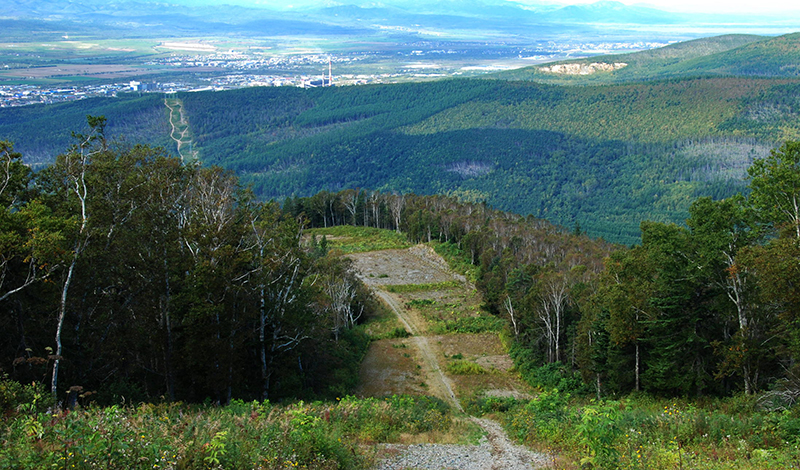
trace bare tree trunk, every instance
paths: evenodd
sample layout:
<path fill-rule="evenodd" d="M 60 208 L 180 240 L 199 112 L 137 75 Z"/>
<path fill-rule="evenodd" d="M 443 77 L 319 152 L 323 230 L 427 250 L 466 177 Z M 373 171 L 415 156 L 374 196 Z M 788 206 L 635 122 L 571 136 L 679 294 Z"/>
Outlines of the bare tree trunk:
<path fill-rule="evenodd" d="M 640 347 L 637 339 L 634 343 L 635 345 L 635 390 L 640 392 Z"/>
<path fill-rule="evenodd" d="M 504 307 L 510 318 L 516 339 L 519 335 L 519 331 L 514 309 L 512 303 L 511 298 L 507 296 L 504 301 Z"/>
<path fill-rule="evenodd" d="M 394 218 L 395 222 L 395 229 L 397 233 L 401 232 L 400 226 L 401 224 L 401 216 L 405 203 L 405 197 L 401 194 L 397 194 L 391 199 L 390 204 L 390 209 Z"/>
<path fill-rule="evenodd" d="M 353 226 L 356 226 L 356 214 L 357 210 L 358 192 L 354 191 L 343 196 L 343 203 L 348 211 L 351 215 L 352 223 Z"/>
<path fill-rule="evenodd" d="M 88 236 L 86 236 L 88 221 L 87 205 L 88 189 L 86 182 L 86 174 L 89 157 L 91 153 L 87 152 L 86 147 L 98 137 L 95 133 L 87 137 L 82 137 L 83 142 L 71 153 L 66 155 L 65 167 L 67 172 L 68 183 L 67 194 L 74 193 L 80 203 L 80 213 L 81 221 L 68 270 L 62 289 L 57 320 L 57 327 L 55 339 L 56 346 L 51 383 L 51 394 L 55 400 L 57 397 L 58 376 L 62 355 L 62 335 L 64 320 L 66 315 L 68 295 L 77 262 L 88 242 Z M 102 146 L 100 150 L 105 150 L 105 142 L 102 136 L 102 128 L 104 119 L 100 123 L 99 134 Z"/>

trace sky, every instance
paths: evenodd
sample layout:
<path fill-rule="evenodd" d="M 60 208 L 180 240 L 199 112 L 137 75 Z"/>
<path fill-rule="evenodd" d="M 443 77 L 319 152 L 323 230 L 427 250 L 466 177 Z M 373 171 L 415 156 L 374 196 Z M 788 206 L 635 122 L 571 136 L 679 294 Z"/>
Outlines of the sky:
<path fill-rule="evenodd" d="M 651 7 L 666 11 L 683 12 L 726 13 L 749 13 L 753 14 L 766 13 L 779 13 L 789 10 L 800 11 L 800 6 L 794 6 L 792 0 L 684 0 L 616 0 L 628 5 L 638 5 Z M 553 3 L 566 4 L 578 4 L 593 3 L 598 0 L 552 0 Z"/>
<path fill-rule="evenodd" d="M 679 12 L 728 13 L 769 14 L 784 13 L 788 10 L 793 11 L 792 16 L 800 17 L 800 3 L 795 7 L 796 0 L 614 0 L 629 5 L 638 5 L 651 7 L 666 11 Z M 257 4 L 282 9 L 291 5 L 296 6 L 305 6 L 318 4 L 335 3 L 343 4 L 350 3 L 370 3 L 370 0 L 220 0 L 227 3 L 248 4 Z M 508 0 L 519 3 L 532 5 L 551 4 L 563 4 L 561 5 L 594 3 L 600 0 Z M 392 3 L 392 0 L 371 0 L 375 3 Z"/>

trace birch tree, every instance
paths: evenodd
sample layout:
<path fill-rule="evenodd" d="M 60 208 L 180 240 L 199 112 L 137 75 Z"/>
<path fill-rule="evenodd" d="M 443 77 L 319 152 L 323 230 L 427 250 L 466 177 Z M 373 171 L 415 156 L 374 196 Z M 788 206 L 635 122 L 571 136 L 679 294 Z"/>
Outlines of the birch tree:
<path fill-rule="evenodd" d="M 779 228 L 784 228 L 792 233 L 794 238 L 800 239 L 800 141 L 787 141 L 778 150 L 773 149 L 767 158 L 755 160 L 748 170 L 751 192 L 750 199 L 754 206 L 760 210 L 763 219 Z"/>
<path fill-rule="evenodd" d="M 55 338 L 56 347 L 53 356 L 53 368 L 51 382 L 51 394 L 56 398 L 57 392 L 59 368 L 62 357 L 62 332 L 67 309 L 69 292 L 78 262 L 89 242 L 89 215 L 88 210 L 89 188 L 87 184 L 87 174 L 93 157 L 108 150 L 105 134 L 106 119 L 102 117 L 87 116 L 90 131 L 86 134 L 72 134 L 79 142 L 68 152 L 58 158 L 62 173 L 65 195 L 67 200 L 73 199 L 77 203 L 76 228 L 73 239 L 71 251 L 66 260 L 66 270 L 63 280 L 57 316 L 57 322 Z"/>

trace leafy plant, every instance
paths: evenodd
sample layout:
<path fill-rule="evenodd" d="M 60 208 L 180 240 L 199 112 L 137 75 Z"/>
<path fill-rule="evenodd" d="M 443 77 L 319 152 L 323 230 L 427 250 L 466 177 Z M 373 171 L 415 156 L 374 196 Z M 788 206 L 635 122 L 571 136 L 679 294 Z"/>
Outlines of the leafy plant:
<path fill-rule="evenodd" d="M 486 369 L 478 364 L 467 360 L 455 360 L 455 361 L 448 363 L 446 367 L 446 371 L 451 374 L 458 375 L 479 375 L 489 373 Z"/>

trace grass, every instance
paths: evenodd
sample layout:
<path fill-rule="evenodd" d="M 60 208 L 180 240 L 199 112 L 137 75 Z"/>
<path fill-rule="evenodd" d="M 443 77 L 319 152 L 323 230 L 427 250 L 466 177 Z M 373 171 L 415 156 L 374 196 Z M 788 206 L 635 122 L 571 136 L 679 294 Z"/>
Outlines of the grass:
<path fill-rule="evenodd" d="M 268 402 L 247 403 L 235 400 L 226 407 L 191 406 L 180 404 L 144 404 L 134 407 L 89 408 L 65 412 L 17 413 L 2 420 L 0 459 L 0 468 L 29 469 L 49 468 L 164 469 L 255 468 L 272 469 L 299 468 L 324 470 L 369 468 L 374 461 L 374 451 L 366 444 L 407 440 L 416 435 L 446 435 L 452 425 L 452 417 L 446 404 L 436 398 L 395 396 L 383 399 L 346 397 L 333 402 L 296 403 L 287 405 L 275 405 Z"/>
<path fill-rule="evenodd" d="M 436 253 L 443 257 L 451 268 L 456 272 L 465 276 L 470 282 L 474 284 L 478 278 L 479 272 L 479 267 L 472 264 L 467 253 L 459 248 L 457 244 L 450 243 L 432 242 L 431 245 Z"/>
<path fill-rule="evenodd" d="M 386 290 L 392 293 L 409 293 L 429 291 L 439 291 L 457 288 L 461 285 L 456 281 L 444 281 L 444 282 L 424 284 L 412 284 L 390 285 L 385 286 Z"/>
<path fill-rule="evenodd" d="M 402 327 L 397 327 L 392 330 L 383 337 L 385 338 L 392 339 L 407 338 L 413 335 Z"/>
<path fill-rule="evenodd" d="M 477 333 L 502 332 L 506 322 L 500 318 L 487 314 L 474 317 L 463 317 L 452 320 L 446 320 L 435 322 L 429 327 L 429 331 L 435 334 L 460 333 Z"/>
<path fill-rule="evenodd" d="M 562 455 L 557 468 L 634 469 L 664 468 L 705 469 L 710 470 L 800 468 L 800 435 L 797 431 L 800 420 L 800 408 L 781 413 L 758 410 L 754 397 L 742 396 L 705 402 L 663 399 L 642 395 L 619 400 L 602 401 L 575 399 L 557 391 L 542 393 L 534 400 L 482 399 L 468 405 L 468 409 L 500 417 L 513 437 L 535 448 L 552 451 Z"/>
<path fill-rule="evenodd" d="M 481 311 L 475 306 L 471 309 L 470 300 L 475 300 L 468 297 L 450 297 L 443 300 L 425 299 L 413 299 L 405 303 L 406 308 L 413 308 L 419 311 L 429 324 L 428 330 L 434 334 L 501 332 L 505 325 L 505 321 L 490 314 Z"/>
<path fill-rule="evenodd" d="M 384 338 L 391 338 L 397 336 L 392 336 L 397 330 L 401 330 L 405 331 L 397 317 L 391 310 L 382 303 L 376 302 L 376 306 L 371 314 L 365 318 L 365 322 L 364 327 L 366 332 L 372 340 L 376 340 Z"/>
<path fill-rule="evenodd" d="M 325 235 L 329 248 L 334 249 L 344 254 L 393 249 L 404 249 L 413 246 L 404 235 L 390 230 L 378 229 L 371 227 L 341 226 L 311 229 L 306 232 L 310 236 L 315 236 L 319 239 Z"/>

